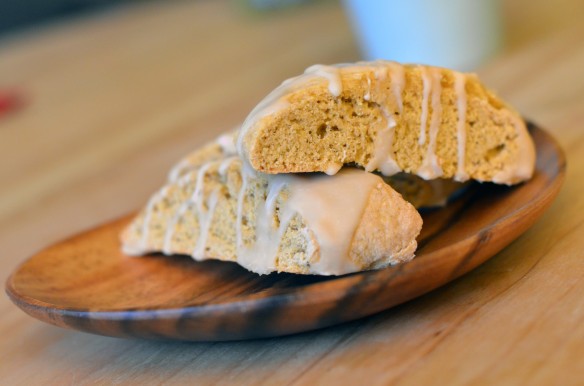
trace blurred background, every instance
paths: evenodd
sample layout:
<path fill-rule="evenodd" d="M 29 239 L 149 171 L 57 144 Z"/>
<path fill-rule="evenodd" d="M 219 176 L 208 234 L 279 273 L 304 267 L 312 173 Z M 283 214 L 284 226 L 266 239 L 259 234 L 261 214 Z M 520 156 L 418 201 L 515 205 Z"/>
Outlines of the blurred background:
<path fill-rule="evenodd" d="M 441 65 L 479 73 L 483 80 L 527 116 L 557 131 L 560 140 L 569 143 L 582 131 L 564 129 L 581 120 L 577 106 L 582 104 L 584 88 L 581 75 L 584 62 L 583 37 L 584 0 L 476 0 L 344 1 L 330 0 L 222 0 L 218 1 L 6 0 L 0 1 L 0 149 L 3 161 L 0 165 L 0 241 L 19 240 L 34 232 L 35 243 L 10 243 L 14 257 L 30 253 L 32 248 L 139 207 L 162 182 L 170 166 L 184 154 L 239 124 L 263 96 L 285 79 L 301 73 L 307 66 L 378 58 Z"/>
<path fill-rule="evenodd" d="M 171 376 L 175 380 L 269 380 L 282 368 L 284 374 L 316 373 L 334 376 L 370 374 L 380 369 L 397 382 L 451 376 L 460 383 L 512 382 L 516 379 L 562 384 L 562 379 L 576 379 L 582 370 L 582 301 L 576 294 L 581 287 L 582 243 L 575 242 L 582 233 L 584 162 L 584 0 L 313 0 L 127 0 L 0 0 L 0 282 L 4 283 L 17 264 L 39 250 L 63 238 L 138 209 L 163 182 L 169 167 L 185 154 L 239 124 L 264 95 L 287 78 L 316 63 L 326 64 L 376 58 L 444 65 L 478 73 L 483 81 L 523 114 L 550 132 L 566 151 L 568 162 L 566 181 L 553 207 L 503 256 L 482 267 L 479 275 L 460 280 L 444 289 L 446 302 L 435 302 L 442 294 L 369 321 L 362 332 L 351 326 L 278 341 L 213 345 L 132 342 L 78 334 L 36 323 L 0 295 L 0 384 L 51 384 L 136 383 L 145 378 L 154 383 Z M 391 325 L 402 325 L 421 309 L 412 331 L 427 331 L 428 345 L 414 348 L 405 362 L 395 349 L 393 342 L 398 335 Z M 453 351 L 470 337 L 488 330 L 499 337 L 465 351 Z M 371 365 L 367 357 L 380 354 L 384 366 Z M 461 366 L 458 358 L 473 357 L 475 366 Z M 425 328 L 433 321 L 437 328 Z"/>
<path fill-rule="evenodd" d="M 416 62 L 431 63 L 466 70 L 470 70 L 495 53 L 501 44 L 502 32 L 500 4 L 498 0 L 445 0 L 441 1 L 417 0 L 402 2 L 371 0 L 345 0 L 344 4 L 347 16 L 352 23 L 355 34 L 358 39 L 364 59 L 390 58 L 403 62 Z M 4 4 L 5 9 L 0 14 L 0 34 L 48 22 L 64 21 L 71 18 L 109 10 L 130 1 L 100 0 L 61 0 L 48 2 L 35 0 L 9 0 Z M 240 12 L 267 14 L 322 2 L 326 0 L 239 0 L 231 2 L 231 6 L 238 8 Z"/>

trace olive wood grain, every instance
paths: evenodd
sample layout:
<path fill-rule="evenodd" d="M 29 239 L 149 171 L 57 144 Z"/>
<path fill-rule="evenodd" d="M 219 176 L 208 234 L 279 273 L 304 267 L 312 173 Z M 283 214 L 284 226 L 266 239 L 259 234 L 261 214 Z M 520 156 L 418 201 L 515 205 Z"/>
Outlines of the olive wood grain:
<path fill-rule="evenodd" d="M 211 341 L 247 339 L 282 335 L 316 329 L 363 317 L 402 303 L 447 283 L 469 271 L 491 257 L 529 228 L 549 206 L 561 187 L 564 178 L 565 160 L 563 153 L 554 140 L 542 130 L 532 125 L 530 129 L 537 146 L 537 168 L 534 178 L 527 183 L 511 188 L 489 184 L 475 185 L 460 198 L 443 208 L 424 212 L 424 223 L 416 258 L 408 263 L 376 271 L 365 272 L 341 277 L 324 277 L 283 274 L 257 275 L 249 272 L 235 264 L 215 261 L 196 262 L 185 256 L 170 257 L 155 255 L 139 258 L 124 256 L 119 249 L 119 232 L 130 221 L 131 215 L 63 241 L 40 252 L 21 265 L 7 281 L 6 290 L 12 301 L 31 316 L 55 325 L 109 336 Z"/>

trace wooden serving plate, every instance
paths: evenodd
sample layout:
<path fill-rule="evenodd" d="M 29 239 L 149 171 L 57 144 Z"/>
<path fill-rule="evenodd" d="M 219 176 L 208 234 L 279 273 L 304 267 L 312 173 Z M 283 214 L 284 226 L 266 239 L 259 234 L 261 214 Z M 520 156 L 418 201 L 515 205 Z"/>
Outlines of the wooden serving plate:
<path fill-rule="evenodd" d="M 423 213 L 424 223 L 416 258 L 408 263 L 393 267 L 339 277 L 325 277 L 285 274 L 255 275 L 233 263 L 213 261 L 196 262 L 185 256 L 168 257 L 157 255 L 138 258 L 125 256 L 120 252 L 118 234 L 132 217 L 127 216 L 56 244 L 36 254 L 18 268 L 7 281 L 6 290 L 13 302 L 31 316 L 54 325 L 108 336 L 210 341 L 230 340 L 277 336 L 321 328 L 373 314 L 426 293 L 466 273 L 494 255 L 529 228 L 549 206 L 561 187 L 565 172 L 565 156 L 551 136 L 531 124 L 530 130 L 537 147 L 537 169 L 533 180 L 512 188 L 489 184 L 477 185 L 464 196 L 442 209 Z"/>

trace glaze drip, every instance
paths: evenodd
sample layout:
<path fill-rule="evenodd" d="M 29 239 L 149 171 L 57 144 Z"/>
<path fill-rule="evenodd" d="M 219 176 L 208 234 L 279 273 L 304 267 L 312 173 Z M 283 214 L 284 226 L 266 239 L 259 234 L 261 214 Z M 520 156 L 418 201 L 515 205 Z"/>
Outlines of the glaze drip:
<path fill-rule="evenodd" d="M 342 89 L 342 83 L 339 70 L 337 67 L 317 64 L 309 67 L 305 70 L 305 74 L 312 75 L 325 78 L 328 82 L 328 89 L 332 96 L 337 97 L 341 95 Z"/>
<path fill-rule="evenodd" d="M 364 95 L 363 97 L 365 101 L 369 101 L 371 98 L 371 80 L 368 76 L 367 79 L 367 91 Z"/>
<path fill-rule="evenodd" d="M 384 176 L 390 176 L 401 171 L 401 169 L 394 158 L 393 141 L 395 133 L 396 122 L 393 112 L 386 107 L 387 103 L 381 102 L 378 107 L 385 122 L 385 126 L 378 131 L 374 141 L 374 151 L 372 156 L 364 170 L 371 171 L 379 170 Z M 386 80 L 389 75 L 391 84 L 391 94 L 395 100 L 395 104 L 397 111 L 401 113 L 403 108 L 402 94 L 405 82 L 405 75 L 403 67 L 399 63 L 384 61 L 379 61 L 371 63 L 375 67 L 374 76 L 377 81 L 377 98 L 381 98 L 383 94 L 379 87 L 382 80 Z"/>
<path fill-rule="evenodd" d="M 442 111 L 441 96 L 442 89 L 441 84 L 441 78 L 442 76 L 440 70 L 436 68 L 432 68 L 428 71 L 430 80 L 428 88 L 431 89 L 431 101 L 432 111 L 429 129 L 429 141 L 427 145 L 425 156 L 420 167 L 417 172 L 419 176 L 425 179 L 432 179 L 437 178 L 443 175 L 443 170 L 439 164 L 436 152 L 437 138 L 441 122 Z"/>
<path fill-rule="evenodd" d="M 423 92 L 421 108 L 421 117 L 419 138 L 418 142 L 420 146 L 425 144 L 426 140 L 427 116 L 428 118 L 429 100 L 432 83 L 432 79 L 425 67 L 421 66 L 419 67 L 421 75 L 423 84 Z"/>
<path fill-rule="evenodd" d="M 289 206 L 296 212 L 300 214 L 317 239 L 320 250 L 320 257 L 317 261 L 312 263 L 312 270 L 326 274 L 339 274 L 356 271 L 358 268 L 351 257 L 350 253 L 354 235 L 358 227 L 372 191 L 378 184 L 383 184 L 382 180 L 373 174 L 357 169 L 347 168 L 342 170 L 336 176 L 316 175 L 308 177 L 297 177 L 290 188 Z"/>
<path fill-rule="evenodd" d="M 326 174 L 331 176 L 337 174 L 340 169 L 342 168 L 343 164 L 342 162 L 338 162 L 336 163 L 332 163 L 328 166 L 326 171 L 325 172 Z"/>
<path fill-rule="evenodd" d="M 141 232 L 142 238 L 141 236 L 140 248 L 144 250 L 148 250 L 149 226 L 155 205 L 159 200 L 167 195 L 170 187 L 166 186 L 151 198 L 147 204 L 142 227 Z"/>
<path fill-rule="evenodd" d="M 457 101 L 457 113 L 458 117 L 457 126 L 457 170 L 454 179 L 457 181 L 463 182 L 468 180 L 469 176 L 465 169 L 466 145 L 466 119 L 467 101 L 465 85 L 466 87 L 466 76 L 463 74 L 458 72 L 454 72 L 454 85 Z"/>
<path fill-rule="evenodd" d="M 216 142 L 220 146 L 222 151 L 224 155 L 228 156 L 232 156 L 237 154 L 237 150 L 235 144 L 233 136 L 234 135 L 231 131 L 227 133 L 223 134 L 217 138 Z M 238 130 L 236 128 L 234 131 Z"/>
<path fill-rule="evenodd" d="M 393 156 L 393 139 L 396 122 L 392 115 L 384 108 L 379 106 L 385 121 L 385 126 L 376 134 L 374 145 L 374 154 L 364 169 L 369 172 L 379 170 L 386 176 L 390 176 L 401 171 L 401 169 L 394 159 Z"/>

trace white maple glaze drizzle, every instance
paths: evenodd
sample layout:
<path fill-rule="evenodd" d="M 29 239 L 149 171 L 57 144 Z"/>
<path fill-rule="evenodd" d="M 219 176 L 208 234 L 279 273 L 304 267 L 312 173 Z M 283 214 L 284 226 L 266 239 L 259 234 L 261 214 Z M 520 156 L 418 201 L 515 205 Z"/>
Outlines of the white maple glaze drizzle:
<path fill-rule="evenodd" d="M 337 97 L 341 94 L 342 90 L 342 83 L 340 75 L 339 68 L 334 66 L 329 66 L 317 64 L 309 67 L 305 70 L 304 74 L 317 76 L 327 79 L 328 83 L 328 89 L 332 96 Z"/>
<path fill-rule="evenodd" d="M 176 212 L 168 223 L 167 228 L 165 234 L 164 242 L 162 250 L 162 253 L 166 255 L 172 255 L 172 238 L 174 235 L 174 231 L 179 219 L 183 217 L 186 213 L 189 207 L 183 203 Z"/>
<path fill-rule="evenodd" d="M 381 94 L 380 84 L 382 83 L 378 81 L 381 81 L 382 81 L 386 79 L 388 75 L 388 69 L 386 66 L 382 66 L 380 62 L 373 62 L 375 63 L 374 68 L 374 77 L 378 82 L 376 84 L 376 92 L 378 96 Z"/>
<path fill-rule="evenodd" d="M 308 177 L 297 177 L 289 187 L 290 193 L 288 204 L 292 210 L 300 214 L 309 228 L 313 231 L 318 242 L 320 251 L 320 259 L 311 265 L 311 272 L 327 275 L 353 272 L 358 269 L 350 257 L 350 251 L 352 242 L 372 190 L 378 184 L 383 182 L 376 175 L 357 169 L 348 168 L 343 170 L 334 177 L 324 175 Z"/>
<path fill-rule="evenodd" d="M 423 84 L 423 93 L 421 105 L 421 111 L 420 132 L 418 141 L 419 145 L 424 145 L 426 141 L 426 134 L 427 120 L 429 105 L 430 101 L 429 100 L 431 90 L 432 82 L 431 76 L 428 74 L 428 70 L 423 66 L 418 66 L 420 71 Z"/>
<path fill-rule="evenodd" d="M 199 225 L 199 235 L 198 240 L 195 244 L 192 255 L 196 259 L 198 259 L 196 253 L 201 243 L 205 242 L 207 237 L 205 232 L 208 232 L 208 225 L 213 214 L 210 209 L 205 212 L 204 210 L 205 196 L 205 177 L 208 171 L 215 162 L 210 162 L 205 164 L 198 170 L 195 185 L 195 189 L 190 200 L 194 205 Z M 167 232 L 168 230 L 168 223 L 167 225 Z"/>
<path fill-rule="evenodd" d="M 364 95 L 364 100 L 369 101 L 371 98 L 371 80 L 368 75 L 367 78 L 367 91 Z"/>
<path fill-rule="evenodd" d="M 204 255 L 210 227 L 214 216 L 219 197 L 220 185 L 216 187 L 207 199 L 205 199 L 204 188 L 204 176 L 207 171 L 205 170 L 201 179 L 200 180 L 198 175 L 195 190 L 193 197 L 195 201 L 199 223 L 199 237 L 193 250 L 192 257 L 197 260 L 205 260 L 205 255 Z M 236 158 L 237 157 L 230 157 L 221 161 L 218 168 L 218 171 L 221 178 L 223 180 L 229 167 Z M 206 200 L 207 210 L 204 209 L 203 204 Z M 205 165 L 200 169 L 203 170 L 206 165 Z M 232 137 L 230 142 L 233 142 Z M 213 163 L 216 164 L 217 160 Z"/>
<path fill-rule="evenodd" d="M 151 252 L 151 250 L 127 243 L 124 243 L 121 248 L 123 254 L 127 256 L 138 256 Z"/>
<path fill-rule="evenodd" d="M 207 209 L 205 212 L 202 208 L 198 208 L 199 226 L 200 227 L 199 236 L 191 256 L 196 260 L 205 260 L 205 250 L 210 228 L 215 212 L 219 197 L 218 198 L 219 189 L 215 189 L 206 201 Z M 198 202 L 204 201 L 202 197 Z"/>
<path fill-rule="evenodd" d="M 227 133 L 223 134 L 217 138 L 216 143 L 220 146 L 222 151 L 225 156 L 232 156 L 237 154 L 237 151 L 235 146 L 234 135 L 231 131 Z"/>
<path fill-rule="evenodd" d="M 137 245 L 128 245 L 124 244 L 122 247 L 122 251 L 129 256 L 134 256 L 150 252 L 153 249 L 148 246 L 148 239 L 152 213 L 155 205 L 160 199 L 168 194 L 169 187 L 165 186 L 158 192 L 151 197 L 146 206 L 143 217 L 142 224 L 140 228 L 140 239 Z"/>
<path fill-rule="evenodd" d="M 380 111 L 386 122 L 385 127 L 379 130 L 374 141 L 374 151 L 372 157 L 364 169 L 370 171 L 379 170 L 384 176 L 390 176 L 401 171 L 401 169 L 394 158 L 393 147 L 393 140 L 395 132 L 396 122 L 392 112 L 388 111 L 385 102 L 378 103 Z M 386 61 L 379 61 L 371 63 L 375 67 L 374 76 L 377 81 L 377 98 L 382 97 L 379 89 L 381 82 L 390 76 L 391 86 L 391 93 L 395 99 L 396 105 L 400 114 L 403 108 L 402 94 L 405 81 L 405 75 L 403 67 L 398 63 Z"/>
<path fill-rule="evenodd" d="M 159 195 L 157 194 L 152 197 L 147 204 L 143 220 L 141 235 L 140 248 L 143 250 L 148 250 L 148 244 L 149 226 L 151 222 L 151 217 L 153 208 L 155 204 L 159 199 Z"/>
<path fill-rule="evenodd" d="M 198 212 L 202 212 L 203 206 L 203 202 L 205 182 L 205 177 L 208 171 L 215 162 L 209 162 L 202 165 L 200 169 L 198 170 L 195 185 L 195 189 L 192 196 L 191 200 L 195 203 Z"/>
<path fill-rule="evenodd" d="M 457 113 L 458 117 L 457 124 L 457 170 L 454 178 L 456 181 L 463 182 L 468 180 L 469 176 L 465 169 L 466 145 L 466 121 L 467 99 L 465 85 L 466 87 L 466 78 L 465 74 L 457 72 L 453 72 L 454 76 L 454 85 L 457 101 Z"/>
<path fill-rule="evenodd" d="M 168 255 L 172 254 L 172 238 L 174 234 L 174 230 L 176 226 L 179 219 L 185 214 L 189 204 L 193 201 L 189 197 L 189 199 L 180 204 L 179 208 L 169 221 L 167 222 L 162 251 L 164 254 Z M 185 175 L 180 176 L 178 180 L 172 182 L 177 184 L 180 189 L 182 189 L 188 184 L 193 182 L 194 173 L 190 173 Z"/>
<path fill-rule="evenodd" d="M 231 165 L 234 162 L 239 158 L 234 154 L 232 155 L 228 155 L 228 158 L 224 159 L 221 163 L 218 169 L 220 175 L 223 179 L 225 177 L 228 169 Z"/>
<path fill-rule="evenodd" d="M 174 182 L 178 180 L 185 170 L 188 169 L 191 164 L 191 159 L 190 161 L 189 155 L 181 160 L 171 168 L 170 172 L 168 174 L 167 180 L 170 182 Z"/>
<path fill-rule="evenodd" d="M 385 127 L 378 131 L 374 143 L 374 154 L 364 169 L 370 172 L 376 170 L 380 170 L 384 176 L 390 176 L 402 170 L 401 169 L 393 158 L 393 152 L 392 148 L 393 144 L 393 139 L 396 123 L 393 117 L 384 107 L 380 106 L 383 115 L 386 122 Z"/>
<path fill-rule="evenodd" d="M 431 82 L 429 87 L 431 90 L 431 101 L 432 111 L 429 129 L 429 139 L 424 158 L 421 165 L 417 171 L 417 174 L 424 179 L 433 179 L 443 175 L 443 170 L 439 164 L 436 152 L 437 138 L 441 122 L 442 113 L 441 94 L 442 90 L 441 83 L 441 71 L 437 68 L 431 68 L 428 71 Z"/>
<path fill-rule="evenodd" d="M 334 163 L 330 163 L 325 172 L 326 174 L 331 176 L 337 174 L 338 171 L 342 168 L 343 164 L 342 162 L 338 162 Z"/>
<path fill-rule="evenodd" d="M 285 189 L 292 177 L 288 176 L 270 176 L 268 179 L 267 194 L 265 203 L 261 204 L 256 208 L 255 241 L 248 246 L 244 246 L 242 241 L 236 248 L 237 262 L 247 269 L 262 274 L 266 274 L 272 272 L 277 269 L 276 264 L 276 259 L 281 241 L 292 217 L 286 206 L 280 208 L 280 221 L 279 226 L 274 227 L 274 220 L 277 200 L 281 192 Z M 242 240 L 241 231 L 241 227 L 236 231 L 238 240 Z M 241 218 L 237 218 L 236 224 L 241 224 Z M 249 178 L 249 175 L 242 178 Z"/>

